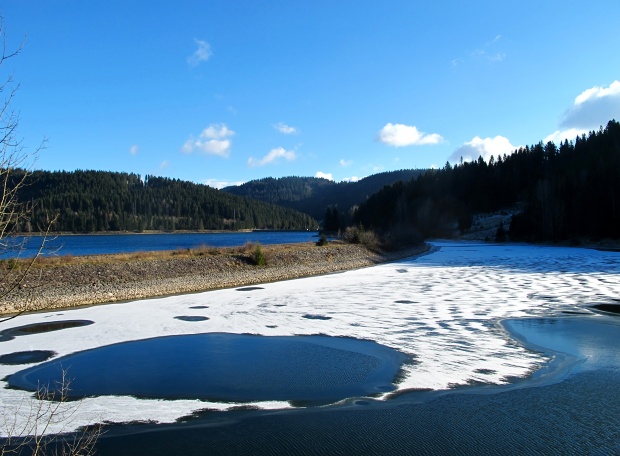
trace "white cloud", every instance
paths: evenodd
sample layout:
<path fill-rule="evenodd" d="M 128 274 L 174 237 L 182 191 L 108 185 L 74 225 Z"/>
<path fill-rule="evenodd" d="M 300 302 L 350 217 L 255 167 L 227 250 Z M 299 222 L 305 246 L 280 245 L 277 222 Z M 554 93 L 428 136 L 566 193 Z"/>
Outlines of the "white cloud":
<path fill-rule="evenodd" d="M 137 155 L 139 149 L 138 145 L 132 145 L 129 150 L 130 154 L 133 155 Z"/>
<path fill-rule="evenodd" d="M 220 189 L 230 186 L 237 186 L 241 185 L 245 183 L 244 181 L 226 181 L 215 179 L 205 179 L 204 181 L 203 179 L 203 184 L 208 185 L 208 186 L 213 188 Z"/>
<path fill-rule="evenodd" d="M 491 156 L 504 155 L 508 155 L 515 151 L 518 147 L 513 146 L 507 138 L 499 135 L 493 138 L 488 137 L 483 139 L 477 136 L 470 141 L 465 143 L 453 152 L 448 159 L 451 163 L 459 163 L 462 157 L 463 161 L 470 161 L 477 160 L 481 155 L 485 162 L 489 160 Z"/>
<path fill-rule="evenodd" d="M 584 91 L 575 98 L 573 106 L 566 111 L 563 119 L 560 125 L 561 128 L 567 130 L 571 129 L 586 130 L 598 129 L 599 126 L 605 126 L 609 120 L 620 118 L 620 81 L 616 80 L 607 87 L 601 87 L 595 86 Z"/>
<path fill-rule="evenodd" d="M 291 161 L 296 159 L 298 157 L 294 151 L 284 149 L 283 147 L 279 147 L 273 149 L 266 155 L 261 159 L 255 159 L 254 157 L 250 157 L 247 162 L 250 167 L 262 166 L 278 161 L 281 157 L 287 161 Z"/>
<path fill-rule="evenodd" d="M 598 99 L 607 97 L 612 96 L 620 96 L 620 81 L 616 80 L 617 81 L 612 82 L 608 88 L 595 86 L 595 87 L 586 90 L 576 97 L 575 101 L 575 105 L 579 105 L 587 102 L 594 99 Z"/>
<path fill-rule="evenodd" d="M 566 130 L 557 130 L 553 133 L 547 136 L 543 141 L 545 144 L 550 141 L 559 144 L 566 140 L 570 141 L 574 141 L 576 137 L 588 132 L 588 130 L 571 128 Z"/>
<path fill-rule="evenodd" d="M 350 160 L 341 159 L 339 162 L 340 166 L 345 167 L 347 167 L 353 164 L 353 162 L 354 161 Z"/>
<path fill-rule="evenodd" d="M 319 178 L 327 179 L 328 180 L 333 181 L 333 175 L 330 173 L 324 173 L 320 171 L 317 171 L 314 177 Z"/>
<path fill-rule="evenodd" d="M 192 153 L 196 151 L 209 155 L 215 155 L 226 158 L 230 155 L 231 141 L 229 138 L 235 134 L 234 130 L 230 130 L 225 124 L 211 124 L 201 132 L 198 138 L 190 137 L 184 144 L 181 150 L 185 153 Z"/>
<path fill-rule="evenodd" d="M 187 59 L 188 64 L 193 67 L 198 66 L 202 62 L 207 61 L 211 57 L 212 53 L 210 45 L 206 41 L 195 39 L 194 40 L 197 45 L 197 48 Z"/>
<path fill-rule="evenodd" d="M 168 168 L 170 166 L 170 162 L 167 160 L 165 160 L 161 162 L 159 166 L 159 169 L 163 170 Z"/>
<path fill-rule="evenodd" d="M 235 132 L 231 130 L 224 124 L 211 124 L 200 134 L 206 137 L 214 139 L 221 139 L 229 137 L 235 134 Z"/>
<path fill-rule="evenodd" d="M 418 145 L 437 144 L 443 141 L 443 137 L 438 134 L 428 134 L 421 132 L 414 126 L 409 126 L 402 124 L 396 124 L 388 123 L 383 127 L 379 133 L 379 140 L 384 143 L 396 147 L 401 147 L 413 145 Z"/>
<path fill-rule="evenodd" d="M 350 177 L 347 177 L 342 179 L 343 182 L 356 182 L 360 180 L 361 178 L 354 176 Z"/>
<path fill-rule="evenodd" d="M 283 134 L 295 134 L 299 133 L 299 129 L 296 127 L 290 126 L 282 122 L 278 122 L 278 123 L 272 126 L 278 131 Z"/>

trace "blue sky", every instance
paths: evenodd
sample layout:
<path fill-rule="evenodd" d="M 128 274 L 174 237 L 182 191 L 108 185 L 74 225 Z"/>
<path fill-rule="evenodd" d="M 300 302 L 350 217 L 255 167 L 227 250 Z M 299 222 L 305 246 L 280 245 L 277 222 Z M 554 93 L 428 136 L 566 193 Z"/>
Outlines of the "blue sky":
<path fill-rule="evenodd" d="M 95 169 L 158 175 L 208 184 L 215 187 L 271 176 L 324 176 L 338 181 L 358 179 L 378 172 L 407 168 L 426 168 L 473 157 L 510 153 L 514 148 L 598 128 L 612 118 L 620 119 L 620 4 L 617 0 L 565 1 L 333 1 L 130 1 L 4 0 L 0 6 L 9 51 L 25 40 L 23 51 L 0 68 L 3 77 L 11 74 L 21 87 L 11 106 L 20 113 L 20 135 L 27 150 L 33 150 L 44 137 L 48 145 L 39 155 L 35 168 L 49 170 Z"/>

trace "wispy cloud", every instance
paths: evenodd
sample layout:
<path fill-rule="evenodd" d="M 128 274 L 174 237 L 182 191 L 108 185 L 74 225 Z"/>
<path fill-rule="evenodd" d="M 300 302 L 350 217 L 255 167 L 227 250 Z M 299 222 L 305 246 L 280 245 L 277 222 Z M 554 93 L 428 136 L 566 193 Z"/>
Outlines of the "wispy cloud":
<path fill-rule="evenodd" d="M 208 61 L 212 54 L 211 48 L 209 44 L 205 41 L 197 39 L 194 39 L 197 49 L 191 55 L 187 57 L 187 63 L 192 67 L 196 67 L 202 62 Z"/>
<path fill-rule="evenodd" d="M 295 152 L 291 150 L 287 150 L 282 147 L 278 147 L 273 149 L 262 158 L 258 159 L 251 157 L 248 160 L 248 166 L 253 167 L 262 166 L 273 163 L 279 161 L 283 159 L 287 161 L 291 161 L 296 160 L 297 156 Z"/>
<path fill-rule="evenodd" d="M 501 62 L 506 58 L 506 54 L 502 52 L 490 52 L 486 50 L 482 49 L 478 49 L 472 52 L 472 57 L 475 59 L 483 59 L 489 62 Z"/>
<path fill-rule="evenodd" d="M 339 162 L 340 166 L 345 167 L 347 167 L 353 164 L 353 162 L 354 161 L 350 160 L 341 159 Z"/>
<path fill-rule="evenodd" d="M 382 143 L 397 147 L 401 147 L 413 145 L 422 145 L 437 144 L 443 141 L 443 137 L 438 134 L 428 134 L 421 132 L 414 126 L 410 126 L 402 124 L 396 124 L 388 123 L 379 131 L 379 139 Z"/>
<path fill-rule="evenodd" d="M 481 156 L 486 162 L 493 156 L 501 155 L 508 155 L 515 151 L 518 147 L 512 145 L 507 138 L 499 135 L 492 138 L 488 137 L 483 139 L 477 136 L 470 141 L 465 143 L 454 151 L 450 156 L 448 160 L 452 163 L 459 163 L 462 157 L 462 161 L 471 161 L 476 160 Z"/>
<path fill-rule="evenodd" d="M 319 178 L 327 179 L 328 180 L 333 181 L 333 174 L 329 173 L 325 173 L 320 171 L 317 171 L 314 177 Z"/>
<path fill-rule="evenodd" d="M 506 57 L 506 53 L 501 50 L 502 35 L 496 35 L 494 38 L 486 42 L 480 47 L 475 49 L 469 53 L 468 58 L 458 57 L 451 60 L 451 66 L 456 67 L 468 61 L 486 61 L 492 63 L 502 62 Z"/>
<path fill-rule="evenodd" d="M 170 167 L 170 162 L 167 160 L 165 160 L 161 162 L 159 166 L 159 169 L 162 170 L 166 169 Z"/>
<path fill-rule="evenodd" d="M 133 155 L 137 155 L 139 149 L 138 145 L 132 145 L 129 150 L 130 154 Z"/>
<path fill-rule="evenodd" d="M 236 133 L 224 124 L 211 124 L 201 132 L 197 139 L 192 136 L 184 143 L 181 150 L 185 153 L 192 153 L 195 151 L 209 155 L 215 155 L 226 158 L 230 155 L 231 142 L 230 138 Z"/>
<path fill-rule="evenodd" d="M 236 186 L 241 185 L 245 183 L 244 181 L 227 181 L 215 179 L 205 179 L 204 181 L 203 179 L 203 184 L 208 185 L 208 186 L 213 188 L 220 189 L 230 186 Z"/>
<path fill-rule="evenodd" d="M 273 125 L 274 128 L 281 133 L 284 134 L 290 135 L 291 134 L 295 134 L 299 133 L 299 129 L 296 127 L 290 126 L 285 123 L 281 122 L 276 123 L 278 124 Z"/>

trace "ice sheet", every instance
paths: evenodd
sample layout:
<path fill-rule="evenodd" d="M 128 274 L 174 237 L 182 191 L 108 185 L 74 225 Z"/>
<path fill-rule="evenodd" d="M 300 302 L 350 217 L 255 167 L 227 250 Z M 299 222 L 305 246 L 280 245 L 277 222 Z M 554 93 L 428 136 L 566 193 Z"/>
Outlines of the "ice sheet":
<path fill-rule="evenodd" d="M 596 302 L 608 302 L 620 296 L 620 255 L 612 252 L 602 252 L 589 249 L 445 242 L 433 242 L 439 251 L 425 256 L 348 272 L 261 285 L 259 289 L 229 289 L 23 316 L 1 325 L 0 329 L 47 321 L 83 319 L 95 321 L 93 325 L 19 337 L 0 343 L 0 354 L 31 350 L 52 350 L 62 355 L 107 344 L 166 335 L 211 332 L 245 333 L 272 335 L 320 334 L 370 339 L 414 356 L 416 363 L 405 367 L 405 375 L 397 389 L 425 388 L 440 389 L 476 382 L 501 384 L 511 377 L 524 377 L 545 362 L 543 355 L 527 350 L 509 337 L 499 323 L 502 318 L 560 315 L 567 311 L 584 311 L 584 305 Z M 203 408 L 226 410 L 232 405 L 190 401 L 140 400 L 128 397 L 99 397 L 83 399 L 72 416 L 69 428 L 98 421 L 126 422 L 136 420 L 169 422 Z M 2 388 L 0 395 L 2 410 L 15 410 L 29 400 L 30 393 Z M 0 379 L 25 367 L 0 365 Z M 205 321 L 182 321 L 174 316 L 207 316 Z M 266 408 L 288 407 L 287 403 L 254 404 Z"/>

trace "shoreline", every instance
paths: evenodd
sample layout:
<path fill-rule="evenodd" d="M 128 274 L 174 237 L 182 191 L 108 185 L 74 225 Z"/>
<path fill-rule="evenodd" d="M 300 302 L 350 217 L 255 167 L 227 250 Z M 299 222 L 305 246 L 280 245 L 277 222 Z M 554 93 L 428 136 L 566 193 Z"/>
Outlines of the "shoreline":
<path fill-rule="evenodd" d="M 171 253 L 167 258 L 142 259 L 140 255 L 105 255 L 106 262 L 95 261 L 100 256 L 84 257 L 82 262 L 45 267 L 44 263 L 29 272 L 22 286 L 12 292 L 0 308 L 0 315 L 7 316 L 23 311 L 36 312 L 128 301 L 238 287 L 327 274 L 341 271 L 357 269 L 426 253 L 432 248 L 428 243 L 392 252 L 374 252 L 362 245 L 331 242 L 325 246 L 317 246 L 313 243 L 260 246 L 268 260 L 265 266 L 252 265 L 249 252 L 234 247 L 219 249 L 217 253 L 204 252 L 177 258 Z"/>

